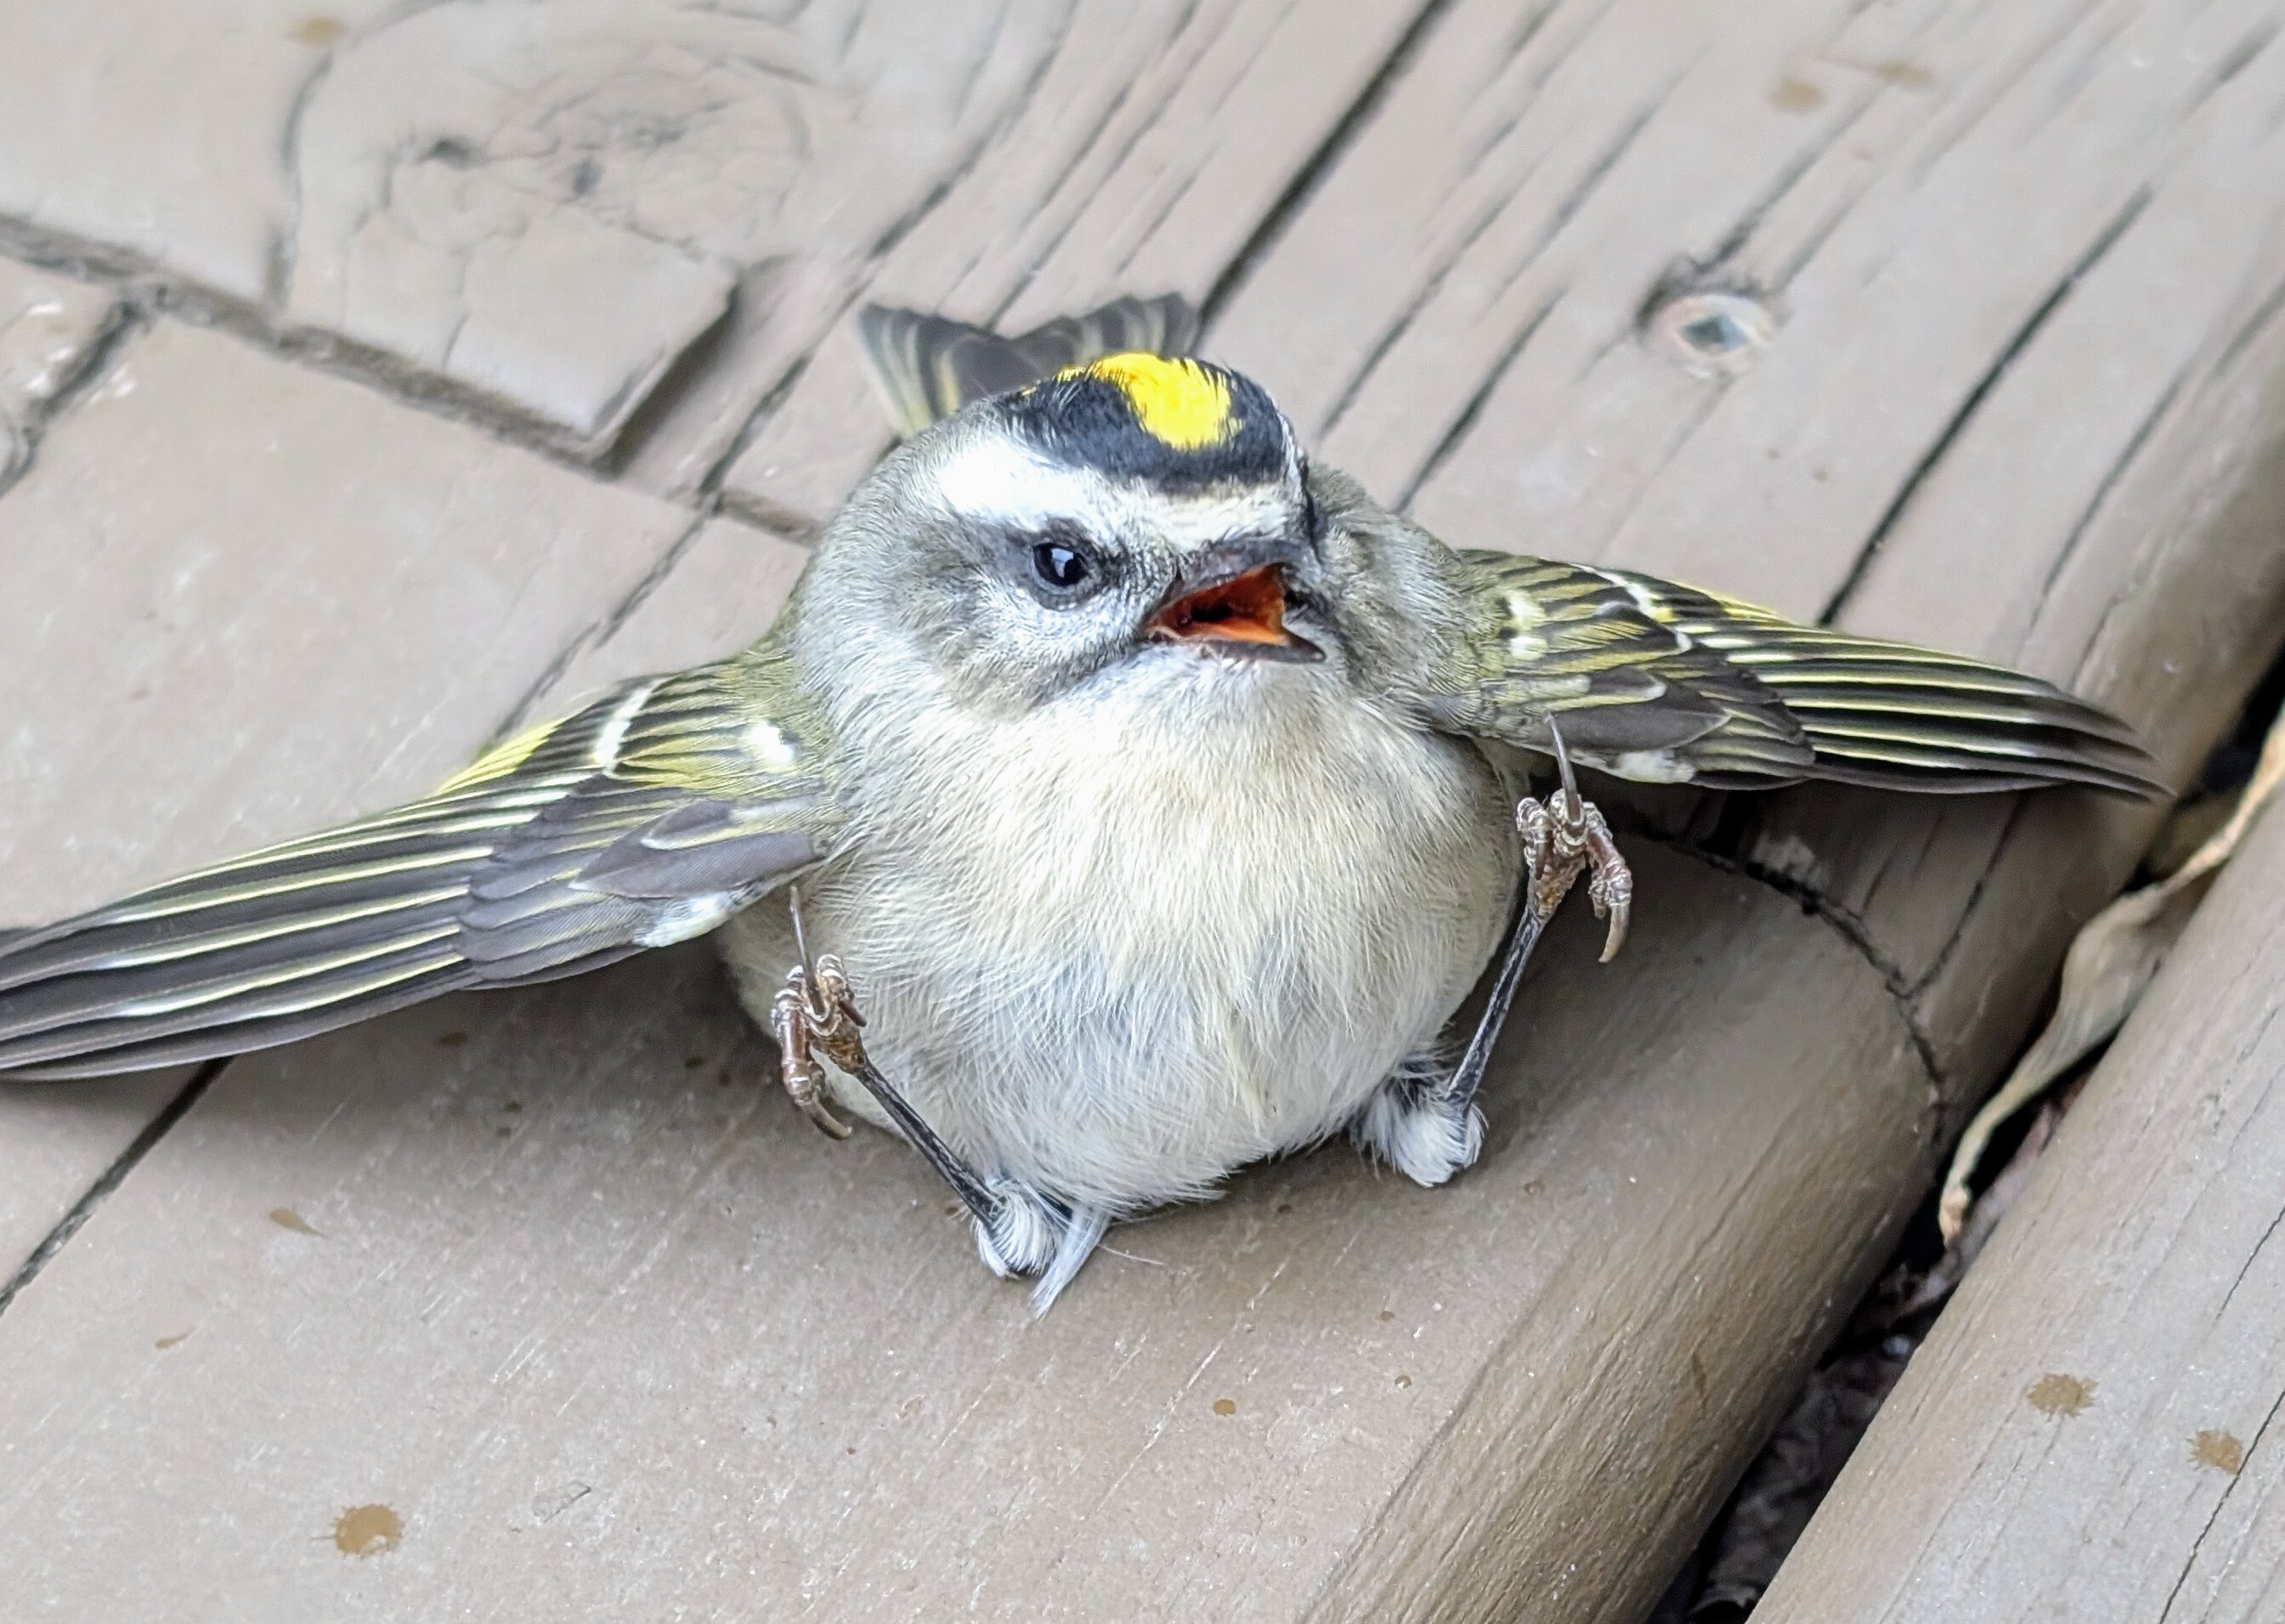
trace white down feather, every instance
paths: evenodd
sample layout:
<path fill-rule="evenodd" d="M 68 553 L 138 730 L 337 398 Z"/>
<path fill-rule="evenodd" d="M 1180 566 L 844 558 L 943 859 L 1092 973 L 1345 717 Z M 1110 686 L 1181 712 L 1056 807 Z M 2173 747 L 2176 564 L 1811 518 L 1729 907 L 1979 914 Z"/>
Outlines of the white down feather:
<path fill-rule="evenodd" d="M 916 670 L 903 692 L 877 690 L 836 721 L 852 759 L 865 764 L 851 854 L 802 882 L 811 947 L 844 957 L 876 1062 L 941 1135 L 979 1166 L 1115 1213 L 1200 1196 L 1237 1165 L 1315 1142 L 1347 1124 L 1402 1061 L 1431 1042 L 1489 958 L 1507 914 L 1517 862 L 1509 798 L 1478 751 L 1365 701 L 1329 666 L 1233 660 L 1174 647 L 1148 649 L 1022 715 L 982 714 L 950 702 Z M 794 956 L 784 901 L 772 898 L 729 923 L 724 948 L 749 1007 L 762 1019 Z M 842 1103 L 877 1121 L 870 1098 L 848 1085 Z"/>

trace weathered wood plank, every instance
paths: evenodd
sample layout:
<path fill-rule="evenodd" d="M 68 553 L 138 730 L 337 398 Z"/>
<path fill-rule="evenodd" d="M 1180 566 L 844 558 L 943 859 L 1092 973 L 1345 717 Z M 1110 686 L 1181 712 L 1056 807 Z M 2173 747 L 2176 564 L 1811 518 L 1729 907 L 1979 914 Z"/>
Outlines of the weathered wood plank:
<path fill-rule="evenodd" d="M 877 1142 L 824 1147 L 781 1110 L 742 1116 L 674 1068 L 764 1067 L 689 956 L 583 985 L 450 1008 L 233 1068 L 0 1322 L 0 1403 L 9 1461 L 0 1548 L 41 1604 L 68 1617 L 91 1573 L 139 1572 L 124 1529 L 194 1528 L 192 1568 L 168 1567 L 194 1617 L 260 1593 L 295 1616 L 329 1607 L 725 1609 L 795 1599 L 843 1616 L 1067 1615 L 1134 1595 L 1136 1616 L 1620 1618 L 1645 1605 L 1931 1173 L 1943 1123 L 2021 1030 L 2075 916 L 2123 873 L 2146 819 L 2071 799 L 1903 813 L 1857 797 L 1797 797 L 1738 836 L 1733 851 L 1821 910 L 1645 851 L 1644 933 L 1615 971 L 1595 973 L 1566 921 L 1507 1050 L 1487 1165 L 1441 1193 L 1405 1190 L 1329 1155 L 1246 1176 L 1226 1203 L 1137 1228 L 1121 1244 L 1169 1267 L 1097 1267 L 1040 1328 L 977 1277 L 916 1168 Z M 1212 346 L 1260 373 L 1326 446 L 1458 541 L 1620 558 L 1940 643 L 1991 639 L 2155 725 L 2171 762 L 2193 757 L 2263 654 L 2279 599 L 2275 411 L 2279 64 L 2250 4 L 1912 3 L 1875 9 L 1449 0 L 1262 239 Z M 1104 179 L 1184 173 L 1152 147 L 1145 103 L 1181 105 L 1190 67 L 1121 98 L 1055 99 L 1055 118 L 1106 117 L 1115 137 L 1000 150 L 895 250 L 880 291 L 1018 319 L 1158 263 L 1203 292 L 1283 192 L 1296 148 L 1156 193 Z M 828 341 L 764 426 L 730 494 L 751 511 L 813 521 L 879 444 L 871 404 Z M 1054 218 L 1028 248 L 977 200 L 1042 152 L 1097 153 L 1071 194 L 1211 215 L 1206 249 L 1148 224 L 1099 263 Z M 1743 369 L 1699 377 L 1644 308 L 1678 286 L 1752 293 L 1776 320 Z M 1237 106 L 1300 95 L 1308 35 L 1243 8 L 1213 16 L 1246 51 L 1199 47 Z M 597 675 L 710 592 L 738 537 L 709 531 L 593 655 Z M 403 1520 L 398 1548 L 359 1561 L 325 1537 L 343 1508 L 372 1502 Z M 2093 384 L 2073 365 L 2106 331 L 2083 310 L 2140 325 Z M 192 1338 L 122 1314 L 214 1306 Z M 1954 575 L 1969 598 L 1907 590 Z M 805 1248 L 830 1227 L 838 1270 Z M 435 1372 L 408 1409 L 404 1371 Z"/>
<path fill-rule="evenodd" d="M 1595 1458 L 1674 1495 L 1716 1494 L 1738 1459 L 1705 1436 L 1743 1440 L 1772 1372 L 1810 1349 L 1765 1331 L 1765 1304 L 1735 1286 L 1782 1236 L 1843 1206 L 1826 1182 L 1868 1134 L 1904 1156 L 1926 1082 L 1878 978 L 1841 938 L 1764 889 L 1646 847 L 1641 872 L 1668 902 L 1621 966 L 1593 966 L 1584 919 L 1565 919 L 1493 1100 L 1494 1145 L 1476 1175 L 1431 1193 L 1326 1153 L 1247 1176 L 1224 1202 L 1128 1229 L 1045 1321 L 979 1276 L 965 1228 L 915 1159 L 878 1135 L 828 1143 L 775 1097 L 767 1052 L 741 1022 L 703 952 L 685 952 L 539 993 L 451 1001 L 362 1032 L 237 1063 L 0 1321 L 0 1562 L 24 1618 L 76 1618 L 161 1550 L 177 1618 L 609 1609 L 640 1617 L 792 1611 L 846 1619 L 1295 1617 L 1388 1500 L 1464 1543 L 1527 1534 L 1525 1563 L 1479 1576 L 1509 1609 L 1608 1585 L 1656 1586 L 1655 1556 L 1587 1533 L 1582 1507 L 1501 1492 Z M 1429 1545 L 1378 1538 L 1375 1563 L 1319 1598 L 1339 1616 L 1436 1616 L 1451 1577 Z M 371 1502 L 402 1519 L 401 1547 L 357 1561 L 326 1537 L 345 1509 Z M 1580 1404 L 1618 1365 L 1662 1395 L 1652 1415 Z M 1837 1016 L 1823 1024 L 1789 1018 L 1804 999 Z"/>
<path fill-rule="evenodd" d="M 444 397 L 576 456 L 604 458 L 634 430 L 636 482 L 687 496 L 716 478 L 768 396 L 793 380 L 876 275 L 918 272 L 921 297 L 945 296 L 974 271 L 976 297 L 997 310 L 1031 284 L 1052 298 L 1075 268 L 1091 286 L 1177 276 L 1201 293 L 1368 82 L 1423 0 L 1315 0 L 1281 8 L 1234 0 L 820 1 L 788 6 L 691 6 L 658 0 L 563 0 L 544 6 L 333 4 L 321 14 L 274 0 L 211 0 L 191 23 L 161 0 L 88 0 L 69 13 L 0 16 L 0 239 L 136 272 L 195 302 L 416 394 Z M 830 478 L 878 448 L 827 443 Z"/>
<path fill-rule="evenodd" d="M 0 594 L 0 924 L 30 923 L 99 902 L 137 883 L 359 812 L 422 789 L 467 759 L 581 634 L 627 597 L 692 522 L 683 510 L 590 482 L 491 438 L 191 326 L 164 321 L 126 340 L 106 373 L 40 438 L 31 467 L 0 498 L 9 591 Z M 181 1086 L 172 1075 L 115 1085 L 0 1088 L 0 1268 L 12 1272 Z"/>
<path fill-rule="evenodd" d="M 10 696 L 9 729 L 0 739 L 0 919 L 24 924 L 75 911 L 145 880 L 417 794 L 469 757 L 565 648 L 627 596 L 692 522 L 685 510 L 593 482 L 357 386 L 280 362 L 232 337 L 166 321 L 128 341 L 105 376 L 45 435 L 31 468 L 0 500 L 11 587 L 0 599 L 0 690 Z"/>
<path fill-rule="evenodd" d="M 2285 1456 L 2273 1424 L 2285 1395 L 2285 1274 L 2271 1242 L 2285 1206 L 2285 818 L 2258 823 L 2044 1153 L 2031 1186 L 2010 1211 L 1755 1615 L 1774 1620 L 2262 1620 L 2285 1608 Z"/>
<path fill-rule="evenodd" d="M 1119 294 L 1178 292 L 1204 300 L 1361 100 L 1417 20 L 1441 13 L 1440 0 L 1300 0 L 1279 7 L 1235 0 L 1079 5 L 1056 58 L 994 144 L 844 299 L 864 296 L 1020 327 Z M 799 333 L 739 365 L 766 380 L 798 363 L 793 387 L 756 422 L 722 489 L 732 507 L 790 530 L 821 522 L 890 443 L 847 323 Z"/>
<path fill-rule="evenodd" d="M 523 705 L 522 715 L 533 719 L 566 713 L 588 696 L 626 678 L 674 671 L 726 655 L 749 644 L 774 620 L 808 557 L 806 550 L 780 537 L 730 520 L 718 519 L 699 527 L 676 552 L 661 561 L 655 577 L 586 640 L 562 671 Z"/>
<path fill-rule="evenodd" d="M 2185 772 L 2268 656 L 2285 583 L 2275 544 L 2278 338 L 2281 67 L 2262 5 L 1922 4 L 1879 8 L 1453 5 L 1236 293 L 1208 347 L 1263 376 L 1321 445 L 1452 538 L 1653 567 L 1855 625 L 2017 660 L 2125 709 Z M 2073 927 L 2121 881 L 2149 829 L 2148 813 L 2070 796 L 1928 808 L 1841 793 L 1790 797 L 1750 824 L 1731 849 L 1755 869 L 1803 894 L 1864 944 L 1936 1070 L 1914 1155 L 1861 1163 L 1855 1196 L 1899 1219 L 1932 1173 L 1936 1149 L 2020 1039 Z M 1750 295 L 1776 322 L 1768 344 L 1713 368 L 1671 344 L 1659 301 L 1699 289 Z M 1874 1258 L 1808 1246 L 1763 1283 L 1798 1306 L 1846 1300 Z M 1678 1548 L 1709 1503 L 1605 1526 Z M 1616 1479 L 1586 1469 L 1535 1487 L 1608 1504 Z M 1377 1526 L 1376 1549 L 1451 1541 L 1400 1516 Z M 1649 1593 L 1573 1591 L 1574 1617 L 1622 1612 Z M 1655 1402 L 1622 1376 L 1581 1402 L 1624 1408 Z M 1527 1565 L 1538 1545 L 1482 1543 Z"/>
<path fill-rule="evenodd" d="M 4 1291 L 79 1200 L 115 1163 L 188 1081 L 191 1072 L 180 1070 L 98 1081 L 78 1087 L 0 1083 L 0 1293 Z"/>

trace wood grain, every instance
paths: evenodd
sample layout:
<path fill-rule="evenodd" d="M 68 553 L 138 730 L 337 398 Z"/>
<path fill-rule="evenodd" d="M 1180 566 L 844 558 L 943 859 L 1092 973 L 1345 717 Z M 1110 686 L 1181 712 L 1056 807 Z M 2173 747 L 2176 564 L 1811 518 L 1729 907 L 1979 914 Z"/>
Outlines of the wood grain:
<path fill-rule="evenodd" d="M 1741 1462 L 1778 1369 L 1812 1348 L 1803 1330 L 1770 1336 L 1767 1301 L 1737 1283 L 1782 1263 L 1802 1226 L 1879 1223 L 1840 1215 L 1855 1146 L 1907 1155 L 1927 1082 L 1879 979 L 1843 938 L 1763 888 L 1650 847 L 1635 855 L 1666 903 L 1625 962 L 1598 968 L 1586 917 L 1561 920 L 1499 1068 L 1488 1157 L 1470 1178 L 1425 1192 L 1334 1151 L 1252 1171 L 1221 1202 L 1124 1229 L 1046 1320 L 979 1275 L 965 1225 L 915 1158 L 878 1134 L 828 1142 L 776 1095 L 769 1062 L 703 950 L 683 951 L 545 992 L 459 1000 L 232 1067 L 0 1321 L 0 1556 L 19 1618 L 81 1619 L 123 1573 L 154 1574 L 149 1529 L 162 1528 L 172 1616 L 187 1620 L 518 1612 L 859 1618 L 1268 1619 L 1455 1617 L 1446 1550 L 1497 1540 L 1518 1559 L 1476 1570 L 1485 1618 L 1626 1581 L 1655 1589 L 1657 1552 L 1600 1537 L 1543 1543 L 1541 1529 L 1581 1524 L 1582 1476 L 1615 1499 L 1656 1479 L 1661 1501 L 1713 1495 Z M 353 1561 L 325 1537 L 344 1509 L 368 1503 L 402 1518 L 399 1549 Z M 1656 1392 L 1653 1408 L 1580 1401 L 1619 1388 Z M 1353 1540 L 1373 1527 L 1362 1570 L 1333 1579 Z"/>
<path fill-rule="evenodd" d="M 29 467 L 0 495 L 0 542 L 11 589 L 0 598 L 0 926 L 29 923 L 97 904 L 135 885 L 418 793 L 464 762 L 553 668 L 630 597 L 693 522 L 687 513 L 632 491 L 599 486 L 464 426 L 444 422 L 345 381 L 285 365 L 239 340 L 169 320 L 132 332 L 39 434 Z M 185 1080 L 180 1072 L 86 1088 L 0 1085 L 0 1286 L 130 1148 Z"/>
<path fill-rule="evenodd" d="M 832 310 L 839 311 L 863 296 L 1021 328 L 1121 294 L 1179 292 L 1208 302 L 1296 187 L 1305 187 L 1344 143 L 1347 122 L 1374 104 L 1380 78 L 1417 29 L 1446 10 L 1446 0 L 1302 0 L 1279 6 L 1235 0 L 1103 4 L 1076 5 L 1056 54 L 994 139 Z M 745 437 L 722 482 L 733 509 L 795 532 L 813 531 L 891 443 L 849 323 L 778 324 L 739 367 L 761 379 L 785 379 L 781 397 L 741 410 Z M 664 460 L 646 451 L 645 468 Z"/>
<path fill-rule="evenodd" d="M 2285 1395 L 2285 1277 L 2271 1243 L 2285 1209 L 2285 820 L 2270 813 L 2256 828 L 2056 1134 L 2034 1177 L 1912 1365 L 1755 1616 L 1773 1620 L 1983 1620 L 2061 1615 L 2091 1620 L 2254 1620 L 2275 1618 L 2285 1603 L 2285 1470 L 2274 1418 Z"/>
<path fill-rule="evenodd" d="M 2070 931 L 2131 867 L 2153 814 L 2080 796 L 1938 805 L 1802 792 L 1716 822 L 1713 867 L 1643 846 L 1638 937 L 1614 970 L 1591 971 L 1581 921 L 1562 922 L 1504 1054 L 1486 1165 L 1439 1193 L 1401 1188 L 1331 1152 L 1245 1174 L 1227 1201 L 1133 1229 L 1040 1326 L 981 1278 L 919 1169 L 876 1139 L 836 1149 L 745 1093 L 764 1059 L 693 953 L 559 988 L 443 1007 L 232 1067 L 0 1317 L 0 1559 L 39 1616 L 86 1617 L 96 1586 L 146 1574 L 193 1617 L 593 1611 L 879 1616 L 1625 1619 L 1646 1609 L 1934 1173 L 1945 1137 L 2022 1035 Z M 1208 301 L 1210 350 L 1257 373 L 1323 451 L 1455 541 L 1633 562 L 1856 626 L 2020 660 L 2126 710 L 2179 773 L 2224 725 L 2285 625 L 2284 58 L 2256 0 L 1434 0 L 1421 9 L 1231 4 L 1079 8 L 1034 96 L 909 231 L 840 287 L 1023 322 L 1100 293 L 1181 287 Z M 723 495 L 738 513 L 800 531 L 828 513 L 883 440 L 827 299 L 798 319 L 732 331 L 663 418 L 639 425 L 631 482 L 681 490 L 724 443 L 744 447 Z M 795 554 L 692 514 L 530 668 L 560 694 L 765 616 Z M 1689 297 L 1739 299 L 1763 316 L 1743 345 L 1710 356 L 1672 316 Z"/>

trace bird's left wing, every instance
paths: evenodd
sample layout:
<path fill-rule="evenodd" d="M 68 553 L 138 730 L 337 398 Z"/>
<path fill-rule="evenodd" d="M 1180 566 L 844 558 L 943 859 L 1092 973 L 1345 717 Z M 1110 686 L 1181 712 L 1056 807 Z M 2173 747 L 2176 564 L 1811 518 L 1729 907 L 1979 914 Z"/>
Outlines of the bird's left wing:
<path fill-rule="evenodd" d="M 281 1044 L 455 990 L 549 980 L 702 933 L 830 852 L 841 822 L 823 727 L 795 684 L 787 657 L 767 646 L 714 664 L 624 685 L 570 717 L 512 738 L 420 802 L 224 863 L 48 928 L 0 936 L 0 1074 L 61 1079 L 145 1069 Z"/>
<path fill-rule="evenodd" d="M 1758 606 L 1629 571 L 1469 549 L 1453 553 L 1466 620 L 1431 699 L 1433 719 L 1454 731 L 1546 750 L 1551 718 L 1572 757 L 1627 779 L 1746 789 L 1820 779 L 1926 792 L 1978 792 L 2080 782 L 2132 796 L 2164 795 L 2153 763 L 2118 719 L 2038 679 L 1961 656 L 1795 623 Z"/>

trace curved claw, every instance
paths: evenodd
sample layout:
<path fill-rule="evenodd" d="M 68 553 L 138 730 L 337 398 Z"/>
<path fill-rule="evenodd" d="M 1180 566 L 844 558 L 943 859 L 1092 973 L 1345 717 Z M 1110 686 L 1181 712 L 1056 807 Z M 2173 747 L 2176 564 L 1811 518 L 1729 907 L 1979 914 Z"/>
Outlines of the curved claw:
<path fill-rule="evenodd" d="M 1615 957 L 1625 939 L 1630 917 L 1632 874 L 1598 811 L 1590 808 L 1583 849 L 1590 870 L 1589 895 L 1598 917 L 1608 917 L 1609 926 L 1599 962 L 1608 963 Z"/>
<path fill-rule="evenodd" d="M 1599 809 L 1581 796 L 1559 728 L 1551 717 L 1548 727 L 1560 785 L 1543 801 L 1523 800 L 1516 808 L 1527 871 L 1526 906 L 1531 918 L 1543 922 L 1552 915 L 1583 869 L 1589 875 L 1589 897 L 1597 915 L 1610 922 L 1600 961 L 1611 962 L 1624 943 L 1629 924 L 1632 875 Z"/>
<path fill-rule="evenodd" d="M 851 1136 L 852 1130 L 850 1126 L 835 1116 L 826 1102 L 822 1090 L 808 1095 L 795 1094 L 795 1102 L 810 1121 L 831 1139 L 844 1140 Z"/>
<path fill-rule="evenodd" d="M 827 1077 L 811 1053 L 812 1040 L 820 1036 L 813 1004 L 813 985 L 804 970 L 797 967 L 772 1002 L 771 1024 L 780 1047 L 781 1079 L 784 1089 L 812 1123 L 829 1137 L 838 1140 L 849 1138 L 852 1129 L 833 1114 L 828 1103 Z"/>
<path fill-rule="evenodd" d="M 1614 959 L 1625 941 L 1629 928 L 1630 907 L 1629 903 L 1622 901 L 1606 909 L 1598 907 L 1598 913 L 1607 912 L 1609 922 L 1605 945 L 1599 956 L 1598 962 L 1608 963 Z"/>

